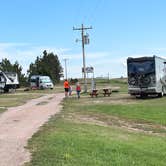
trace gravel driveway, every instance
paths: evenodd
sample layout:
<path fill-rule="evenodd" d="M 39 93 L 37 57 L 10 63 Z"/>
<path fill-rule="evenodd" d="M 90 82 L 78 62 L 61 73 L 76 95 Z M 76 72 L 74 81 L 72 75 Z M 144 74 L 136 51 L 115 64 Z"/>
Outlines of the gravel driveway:
<path fill-rule="evenodd" d="M 39 98 L 28 101 L 27 103 L 21 106 L 9 108 L 8 111 L 7 111 L 0 115 L 0 166 L 19 166 L 24 164 L 22 163 L 29 161 L 30 159 L 30 153 L 24 148 L 27 144 L 28 138 L 29 140 L 32 136 L 39 128 L 41 126 L 46 122 L 47 122 L 51 115 L 53 115 L 60 111 L 60 103 L 62 100 L 64 96 L 64 94 L 50 94 Z"/>

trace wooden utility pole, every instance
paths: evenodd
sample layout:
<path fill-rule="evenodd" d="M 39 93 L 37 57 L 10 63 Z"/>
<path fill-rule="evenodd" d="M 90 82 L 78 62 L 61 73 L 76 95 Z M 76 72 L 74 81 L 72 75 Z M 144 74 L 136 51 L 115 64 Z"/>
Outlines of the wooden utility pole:
<path fill-rule="evenodd" d="M 67 65 L 66 61 L 69 59 L 65 58 L 63 59 L 65 63 L 65 79 L 69 79 L 67 77 Z"/>
<path fill-rule="evenodd" d="M 82 28 L 77 28 L 73 27 L 73 30 L 77 30 L 81 31 L 81 35 L 82 39 L 81 42 L 82 40 L 82 47 L 83 61 L 83 66 L 84 80 L 84 91 L 86 94 L 87 90 L 87 84 L 86 73 L 86 69 L 85 54 L 85 47 L 84 49 L 85 44 L 88 44 L 85 40 L 84 30 L 92 29 L 92 27 L 84 27 L 83 23 L 81 27 Z"/>

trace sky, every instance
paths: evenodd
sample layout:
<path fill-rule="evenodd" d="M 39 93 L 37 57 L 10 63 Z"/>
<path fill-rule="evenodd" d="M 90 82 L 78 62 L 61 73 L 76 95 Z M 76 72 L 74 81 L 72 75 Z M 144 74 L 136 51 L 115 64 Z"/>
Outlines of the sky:
<path fill-rule="evenodd" d="M 15 0 L 0 0 L 0 61 L 5 58 L 9 59 L 13 63 L 17 60 L 23 68 L 23 72 L 25 73 L 29 67 L 29 64 L 34 62 L 37 56 L 42 56 L 42 51 L 52 52 L 58 55 L 62 67 L 65 67 L 64 59 L 67 59 L 67 74 L 69 78 L 78 78 L 82 77 L 81 69 L 83 65 L 81 38 L 81 31 L 73 31 L 73 27 L 80 28 L 83 23 L 86 28 L 92 26 L 92 29 L 86 30 L 84 34 L 88 33 L 90 40 L 90 44 L 85 46 L 86 67 L 93 66 L 94 68 L 95 77 L 106 77 L 115 78 L 123 76 L 126 76 L 126 59 L 130 57 L 151 56 L 155 55 L 163 57 L 166 57 L 166 23 L 165 19 L 166 13 L 166 0 L 83 0 Z"/>

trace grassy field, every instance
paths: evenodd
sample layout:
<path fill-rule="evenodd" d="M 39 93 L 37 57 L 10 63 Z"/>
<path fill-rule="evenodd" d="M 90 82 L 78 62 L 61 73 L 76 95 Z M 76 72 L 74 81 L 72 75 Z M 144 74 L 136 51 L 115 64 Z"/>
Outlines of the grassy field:
<path fill-rule="evenodd" d="M 55 116 L 37 132 L 29 142 L 28 147 L 32 153 L 32 158 L 31 162 L 26 164 L 26 166 L 99 166 L 128 166 L 132 165 L 137 166 L 165 166 L 166 160 L 166 106 L 166 97 L 162 98 L 150 98 L 145 100 L 132 98 L 127 94 L 126 83 L 122 80 L 111 80 L 111 86 L 120 86 L 120 93 L 112 93 L 111 97 L 102 97 L 102 94 L 97 98 L 90 98 L 89 95 L 82 95 L 79 100 L 74 96 L 64 100 L 62 112 Z M 98 83 L 97 87 L 108 86 L 107 84 Z"/>
<path fill-rule="evenodd" d="M 63 90 L 62 86 L 58 86 L 60 85 L 56 86 L 53 90 L 36 90 L 24 91 L 23 87 L 22 89 L 17 89 L 16 92 L 4 93 L 0 93 L 0 113 L 4 112 L 8 107 L 12 107 L 16 106 L 21 105 L 27 102 L 28 100 L 40 97 L 46 94 L 54 93 L 63 92 Z"/>

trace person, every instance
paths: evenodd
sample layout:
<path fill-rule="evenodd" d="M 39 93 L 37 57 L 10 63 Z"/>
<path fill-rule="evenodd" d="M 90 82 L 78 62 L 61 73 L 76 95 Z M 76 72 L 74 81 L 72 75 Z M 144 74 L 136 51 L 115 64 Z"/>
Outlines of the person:
<path fill-rule="evenodd" d="M 69 83 L 67 79 L 65 79 L 64 84 L 65 96 L 66 97 L 68 97 L 69 87 Z"/>
<path fill-rule="evenodd" d="M 80 98 L 81 87 L 79 83 L 80 82 L 77 82 L 76 87 L 77 97 Z"/>
<path fill-rule="evenodd" d="M 69 96 L 73 95 L 72 94 L 72 87 L 73 86 L 69 85 Z"/>

